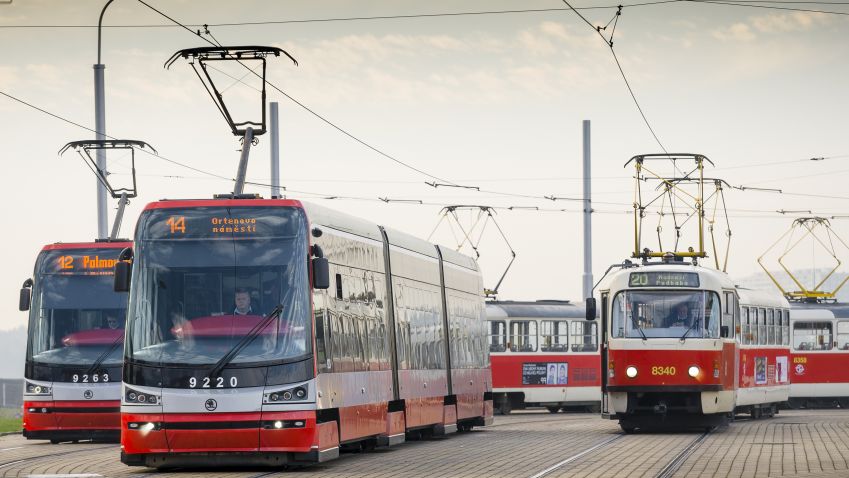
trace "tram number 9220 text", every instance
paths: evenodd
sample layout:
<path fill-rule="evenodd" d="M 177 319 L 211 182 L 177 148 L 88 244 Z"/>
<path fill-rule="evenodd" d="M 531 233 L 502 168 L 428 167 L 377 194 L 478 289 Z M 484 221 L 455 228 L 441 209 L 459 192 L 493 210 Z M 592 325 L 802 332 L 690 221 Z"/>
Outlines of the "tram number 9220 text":
<path fill-rule="evenodd" d="M 651 374 L 657 376 L 662 376 L 667 375 L 671 376 L 676 375 L 676 367 L 672 366 L 653 366 L 651 369 Z"/>
<path fill-rule="evenodd" d="M 204 377 L 199 379 L 195 377 L 189 377 L 189 388 L 226 388 L 227 384 L 231 388 L 237 387 L 238 383 L 237 377 L 233 376 L 227 380 L 223 377 L 216 377 L 212 378 L 208 377 Z"/>

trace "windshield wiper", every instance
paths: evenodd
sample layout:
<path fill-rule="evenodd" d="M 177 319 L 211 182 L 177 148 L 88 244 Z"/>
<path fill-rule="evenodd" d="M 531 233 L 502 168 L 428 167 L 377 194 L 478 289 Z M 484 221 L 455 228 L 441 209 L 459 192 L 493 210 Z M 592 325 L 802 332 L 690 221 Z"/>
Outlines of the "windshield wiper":
<path fill-rule="evenodd" d="M 219 360 L 211 370 L 209 376 L 211 378 L 217 377 L 220 372 L 248 345 L 274 320 L 281 315 L 283 308 L 283 304 L 278 304 L 274 309 L 248 332 L 232 349 Z"/>
<path fill-rule="evenodd" d="M 694 322 L 685 332 L 681 337 L 679 340 L 683 342 L 685 342 L 687 336 L 691 330 L 695 329 L 697 325 L 695 321 Z"/>
<path fill-rule="evenodd" d="M 94 373 L 111 353 L 115 351 L 123 342 L 124 337 L 123 333 L 116 338 L 113 342 L 94 362 L 85 373 L 89 374 Z"/>

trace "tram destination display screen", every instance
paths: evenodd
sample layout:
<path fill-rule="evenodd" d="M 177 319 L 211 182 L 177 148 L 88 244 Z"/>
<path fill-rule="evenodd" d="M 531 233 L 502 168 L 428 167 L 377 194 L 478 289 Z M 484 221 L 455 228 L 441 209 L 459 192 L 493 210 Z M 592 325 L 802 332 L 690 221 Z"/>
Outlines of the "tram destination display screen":
<path fill-rule="evenodd" d="M 150 212 L 143 238 L 156 240 L 205 239 L 244 239 L 294 236 L 300 224 L 299 217 L 300 211 L 294 208 L 248 207 L 198 207 L 194 208 L 157 209 Z"/>
<path fill-rule="evenodd" d="M 121 251 L 120 247 L 107 249 L 63 249 L 51 250 L 45 254 L 41 267 L 42 273 L 49 274 L 76 275 L 112 275 L 117 258 Z"/>
<path fill-rule="evenodd" d="M 694 288 L 699 287 L 700 283 L 698 273 L 688 272 L 646 271 L 648 272 L 634 272 L 630 273 L 629 282 L 629 287 L 685 287 Z"/>

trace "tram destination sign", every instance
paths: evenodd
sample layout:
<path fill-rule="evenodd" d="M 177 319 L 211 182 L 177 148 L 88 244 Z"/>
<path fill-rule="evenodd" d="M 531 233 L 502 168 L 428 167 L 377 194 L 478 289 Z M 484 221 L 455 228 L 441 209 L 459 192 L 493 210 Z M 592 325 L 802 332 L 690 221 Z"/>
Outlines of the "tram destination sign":
<path fill-rule="evenodd" d="M 634 272 L 630 273 L 629 282 L 629 287 L 699 287 L 700 283 L 698 273 L 690 272 L 645 271 L 647 272 Z"/>
<path fill-rule="evenodd" d="M 43 273 L 54 274 L 95 275 L 111 275 L 121 249 L 115 248 L 108 249 L 61 249 L 51 251 L 44 256 L 42 268 Z"/>
<path fill-rule="evenodd" d="M 294 208 L 242 207 L 221 208 L 217 207 L 198 207 L 181 209 L 158 209 L 150 212 L 145 231 L 146 239 L 216 239 L 286 237 L 294 236 L 301 225 L 300 211 Z"/>

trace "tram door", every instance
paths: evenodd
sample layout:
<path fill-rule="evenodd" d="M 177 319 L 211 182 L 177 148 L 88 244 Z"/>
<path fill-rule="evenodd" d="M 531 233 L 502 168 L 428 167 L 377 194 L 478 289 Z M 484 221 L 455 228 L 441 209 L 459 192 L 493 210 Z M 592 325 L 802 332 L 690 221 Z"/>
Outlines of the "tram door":
<path fill-rule="evenodd" d="M 601 337 L 600 354 L 601 394 L 601 413 L 603 417 L 609 415 L 609 407 L 607 390 L 608 374 L 608 293 L 602 293 L 601 298 Z"/>

